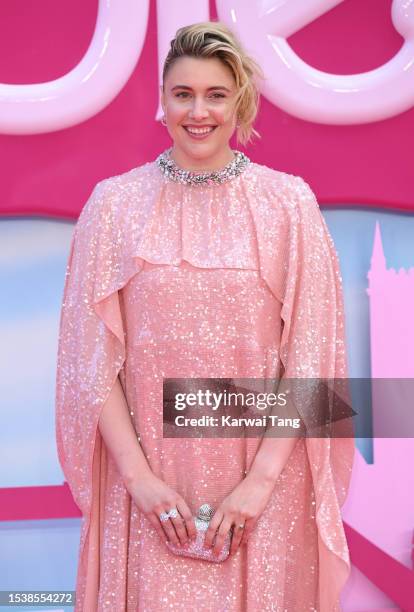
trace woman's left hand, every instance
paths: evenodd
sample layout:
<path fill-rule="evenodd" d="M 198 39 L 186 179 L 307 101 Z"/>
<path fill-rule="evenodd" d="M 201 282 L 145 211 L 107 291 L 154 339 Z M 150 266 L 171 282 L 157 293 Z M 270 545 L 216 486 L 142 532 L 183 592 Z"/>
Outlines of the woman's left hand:
<path fill-rule="evenodd" d="M 216 537 L 212 553 L 219 554 L 224 544 L 225 539 L 233 524 L 233 534 L 231 538 L 230 554 L 236 554 L 239 545 L 246 543 L 250 535 L 267 504 L 274 488 L 275 482 L 249 473 L 223 501 L 215 512 L 205 536 L 204 547 L 211 547 L 215 533 Z M 242 524 L 245 528 L 239 528 Z"/>

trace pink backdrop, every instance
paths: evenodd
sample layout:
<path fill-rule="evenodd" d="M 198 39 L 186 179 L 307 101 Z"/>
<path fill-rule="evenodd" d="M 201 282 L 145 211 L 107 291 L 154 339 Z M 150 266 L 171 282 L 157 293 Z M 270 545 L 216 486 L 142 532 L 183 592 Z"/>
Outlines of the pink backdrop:
<path fill-rule="evenodd" d="M 0 136 L 0 160 L 2 171 L 0 210 L 3 215 L 48 215 L 72 218 L 77 216 L 94 184 L 102 178 L 122 172 L 153 158 L 171 143 L 164 127 L 155 122 L 158 99 L 157 27 L 155 1 L 151 1 L 146 39 L 139 61 L 128 83 L 112 103 L 94 117 L 74 127 L 46 134 L 26 136 Z M 301 120 L 277 108 L 264 98 L 257 126 L 263 139 L 246 150 L 254 161 L 303 176 L 311 184 L 321 203 L 342 202 L 353 205 L 378 206 L 414 211 L 414 204 L 410 144 L 414 130 L 414 113 L 412 109 L 390 119 L 362 125 L 324 125 Z M 75 66 L 85 53 L 94 30 L 98 0 L 41 0 L 2 0 L 0 7 L 0 83 L 33 83 L 57 78 Z M 346 74 L 371 70 L 388 61 L 401 47 L 403 40 L 393 27 L 390 16 L 391 0 L 346 0 L 287 39 L 296 52 L 307 62 L 318 69 L 333 73 Z M 212 19 L 217 15 L 214 2 L 209 2 Z"/>

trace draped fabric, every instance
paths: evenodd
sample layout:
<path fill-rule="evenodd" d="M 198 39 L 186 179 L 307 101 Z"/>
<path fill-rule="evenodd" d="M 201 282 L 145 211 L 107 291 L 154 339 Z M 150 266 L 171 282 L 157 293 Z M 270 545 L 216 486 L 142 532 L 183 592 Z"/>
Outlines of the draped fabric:
<path fill-rule="evenodd" d="M 61 313 L 56 382 L 56 435 L 59 460 L 74 498 L 83 515 L 76 589 L 76 610 L 144 610 L 189 609 L 196 600 L 198 610 L 273 610 L 333 612 L 340 610 L 339 595 L 350 573 L 350 560 L 340 512 L 348 490 L 354 453 L 353 436 L 338 438 L 307 437 L 299 441 L 276 484 L 271 500 L 246 547 L 224 563 L 214 564 L 173 556 L 133 503 L 110 456 L 97 426 L 101 410 L 118 375 L 121 380 L 134 424 L 153 471 L 188 498 L 195 508 L 194 477 L 214 496 L 218 490 L 214 468 L 221 471 L 221 496 L 230 492 L 253 462 L 260 440 L 171 440 L 162 438 L 162 376 L 263 377 L 347 379 L 342 283 L 336 250 L 312 190 L 304 179 L 251 162 L 241 175 L 219 185 L 185 185 L 168 180 L 153 161 L 97 184 L 80 214 L 71 242 Z"/>

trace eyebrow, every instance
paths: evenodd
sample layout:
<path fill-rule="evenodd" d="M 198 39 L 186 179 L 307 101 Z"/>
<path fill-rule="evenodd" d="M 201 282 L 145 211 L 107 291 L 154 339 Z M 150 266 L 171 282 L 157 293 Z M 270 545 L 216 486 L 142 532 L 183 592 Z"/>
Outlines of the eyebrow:
<path fill-rule="evenodd" d="M 231 93 L 231 90 L 226 87 L 222 86 L 214 86 L 208 88 L 207 91 L 216 90 L 223 90 L 229 93 Z M 192 90 L 192 88 L 188 86 L 184 85 L 176 85 L 170 90 L 173 91 L 177 89 Z"/>

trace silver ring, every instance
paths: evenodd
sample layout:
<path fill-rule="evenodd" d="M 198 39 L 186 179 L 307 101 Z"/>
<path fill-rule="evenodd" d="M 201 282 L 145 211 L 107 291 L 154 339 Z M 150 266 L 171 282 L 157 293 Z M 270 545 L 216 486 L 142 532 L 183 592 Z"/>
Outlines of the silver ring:
<path fill-rule="evenodd" d="M 242 525 L 238 525 L 238 527 L 239 529 L 243 529 L 245 526 L 243 523 Z"/>
<path fill-rule="evenodd" d="M 164 522 L 170 518 L 175 518 L 178 516 L 178 512 L 176 508 L 172 508 L 167 512 L 162 512 L 159 516 L 160 521 Z"/>

